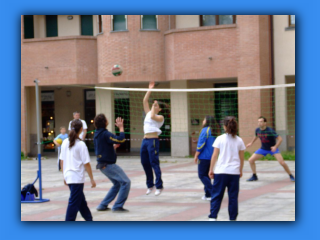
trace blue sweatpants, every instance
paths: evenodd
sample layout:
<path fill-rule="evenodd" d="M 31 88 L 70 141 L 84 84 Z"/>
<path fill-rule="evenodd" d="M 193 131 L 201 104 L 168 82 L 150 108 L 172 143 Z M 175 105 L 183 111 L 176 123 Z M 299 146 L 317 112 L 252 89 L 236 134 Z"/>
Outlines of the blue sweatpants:
<path fill-rule="evenodd" d="M 161 178 L 161 172 L 159 158 L 159 139 L 157 138 L 152 138 L 148 139 L 144 138 L 142 142 L 141 149 L 140 148 L 141 163 L 144 169 L 146 176 L 146 182 L 147 188 L 151 188 L 155 185 L 157 189 L 159 189 L 163 188 L 163 182 Z M 154 180 L 153 171 L 154 171 L 156 178 L 155 184 L 154 185 Z"/>
<path fill-rule="evenodd" d="M 65 221 L 75 221 L 78 212 L 79 210 L 83 218 L 87 221 L 92 221 L 92 217 L 90 209 L 88 208 L 84 193 L 83 192 L 84 184 L 80 184 L 68 184 L 70 190 L 70 194 L 69 201 L 67 209 Z"/>
<path fill-rule="evenodd" d="M 203 160 L 199 159 L 198 162 L 198 176 L 201 181 L 202 182 L 204 186 L 204 190 L 206 198 L 207 198 L 211 197 L 212 191 L 212 184 L 211 180 L 208 175 L 209 173 L 210 165 L 211 161 L 209 160 Z"/>
<path fill-rule="evenodd" d="M 229 216 L 230 220 L 236 220 L 238 213 L 238 205 L 239 185 L 240 175 L 220 174 L 214 174 L 214 180 L 212 192 L 211 206 L 209 218 L 217 218 L 221 205 L 221 204 L 224 194 L 226 186 L 228 189 L 229 204 L 228 205 Z"/>

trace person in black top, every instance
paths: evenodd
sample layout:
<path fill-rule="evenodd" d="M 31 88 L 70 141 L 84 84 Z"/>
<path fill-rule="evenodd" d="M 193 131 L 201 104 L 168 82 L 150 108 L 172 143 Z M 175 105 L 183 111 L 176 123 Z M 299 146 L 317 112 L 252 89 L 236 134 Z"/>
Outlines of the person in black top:
<path fill-rule="evenodd" d="M 109 191 L 105 198 L 101 201 L 100 205 L 96 209 L 99 211 L 105 211 L 110 210 L 107 205 L 114 200 L 118 194 L 118 197 L 112 208 L 112 212 L 128 212 L 128 210 L 123 208 L 123 206 L 127 199 L 130 190 L 131 182 L 123 170 L 116 164 L 117 156 L 115 152 L 116 147 L 120 144 L 125 142 L 125 136 L 124 132 L 123 119 L 117 117 L 115 125 L 119 128 L 120 134 L 118 137 L 107 130 L 108 121 L 104 114 L 99 114 L 94 118 L 94 123 L 96 130 L 94 137 L 94 145 L 98 163 L 96 167 L 98 169 L 105 175 L 106 175 L 113 184 L 112 188 Z"/>
<path fill-rule="evenodd" d="M 272 129 L 267 126 L 267 121 L 265 117 L 261 116 L 258 120 L 258 127 L 255 131 L 255 136 L 251 142 L 245 147 L 249 148 L 259 137 L 261 141 L 261 148 L 256 151 L 250 158 L 249 161 L 253 174 L 253 176 L 246 181 L 257 181 L 258 179 L 256 172 L 256 168 L 255 161 L 269 154 L 273 156 L 277 159 L 280 164 L 289 175 L 290 181 L 296 181 L 290 170 L 288 166 L 285 162 L 278 148 L 282 141 L 282 138 Z"/>

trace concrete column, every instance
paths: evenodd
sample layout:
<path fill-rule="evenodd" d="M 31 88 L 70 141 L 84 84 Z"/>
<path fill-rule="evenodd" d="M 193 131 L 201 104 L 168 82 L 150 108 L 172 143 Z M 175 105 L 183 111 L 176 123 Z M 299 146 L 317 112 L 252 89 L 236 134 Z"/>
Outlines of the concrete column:
<path fill-rule="evenodd" d="M 189 142 L 189 114 L 188 107 L 189 109 L 188 98 L 188 94 L 185 92 L 170 92 L 171 106 L 171 123 L 172 127 L 171 136 L 171 157 L 182 157 L 189 156 L 190 152 Z M 180 88 L 182 89 L 187 88 L 187 81 L 172 81 L 170 84 L 170 88 L 174 88 L 176 89 Z"/>
<path fill-rule="evenodd" d="M 286 92 L 286 88 L 277 88 L 279 89 L 275 89 L 275 108 L 276 132 L 277 132 L 279 136 L 281 136 L 283 140 L 279 148 L 280 151 L 287 151 L 287 103 Z"/>
<path fill-rule="evenodd" d="M 96 89 L 96 114 L 104 113 L 107 118 L 109 123 L 109 124 L 107 128 L 110 132 L 115 132 L 115 128 L 114 121 L 115 123 L 114 112 L 114 91 L 110 90 L 98 89 Z M 112 87 L 112 84 L 102 84 L 104 85 L 99 85 L 99 87 Z"/>

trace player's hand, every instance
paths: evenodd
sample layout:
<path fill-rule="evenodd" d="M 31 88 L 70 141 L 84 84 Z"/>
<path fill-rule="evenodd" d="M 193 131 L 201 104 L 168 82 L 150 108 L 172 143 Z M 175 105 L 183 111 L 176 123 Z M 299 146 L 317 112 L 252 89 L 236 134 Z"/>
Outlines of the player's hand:
<path fill-rule="evenodd" d="M 154 88 L 155 84 L 155 82 L 150 82 L 149 85 L 149 89 L 150 89 Z"/>
<path fill-rule="evenodd" d="M 214 179 L 214 174 L 212 170 L 210 170 L 208 175 L 210 179 Z"/>
<path fill-rule="evenodd" d="M 195 157 L 194 159 L 194 163 L 197 164 L 198 162 L 198 158 Z"/>
<path fill-rule="evenodd" d="M 120 145 L 121 144 L 113 144 L 114 150 L 116 150 Z"/>
<path fill-rule="evenodd" d="M 67 186 L 68 185 L 64 179 L 64 184 Z"/>
<path fill-rule="evenodd" d="M 246 145 L 246 148 L 248 148 L 253 144 L 251 143 L 250 143 Z"/>
<path fill-rule="evenodd" d="M 271 146 L 271 151 L 274 152 L 277 150 L 277 147 L 273 146 L 272 148 Z"/>
<path fill-rule="evenodd" d="M 115 125 L 119 128 L 123 127 L 123 125 L 124 119 L 123 119 L 120 117 L 119 116 L 116 120 L 116 121 Z"/>
<path fill-rule="evenodd" d="M 96 186 L 96 181 L 95 183 L 94 179 L 91 179 L 91 188 L 95 188 Z"/>
<path fill-rule="evenodd" d="M 243 175 L 243 172 L 241 170 L 240 173 L 240 179 Z"/>

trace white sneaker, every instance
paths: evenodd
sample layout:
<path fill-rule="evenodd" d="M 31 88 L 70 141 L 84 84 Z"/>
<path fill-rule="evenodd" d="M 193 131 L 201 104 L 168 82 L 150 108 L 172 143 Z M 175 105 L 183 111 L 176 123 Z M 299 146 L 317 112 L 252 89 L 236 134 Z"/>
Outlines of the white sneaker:
<path fill-rule="evenodd" d="M 155 196 L 159 196 L 163 190 L 163 188 L 161 189 L 156 189 Z"/>
<path fill-rule="evenodd" d="M 206 197 L 205 195 L 200 199 L 204 200 L 211 201 L 211 197 Z"/>
<path fill-rule="evenodd" d="M 217 219 L 213 218 L 209 218 L 209 221 L 217 221 Z"/>
<path fill-rule="evenodd" d="M 148 188 L 146 194 L 147 195 L 148 195 L 153 191 L 154 187 L 150 188 Z"/>

